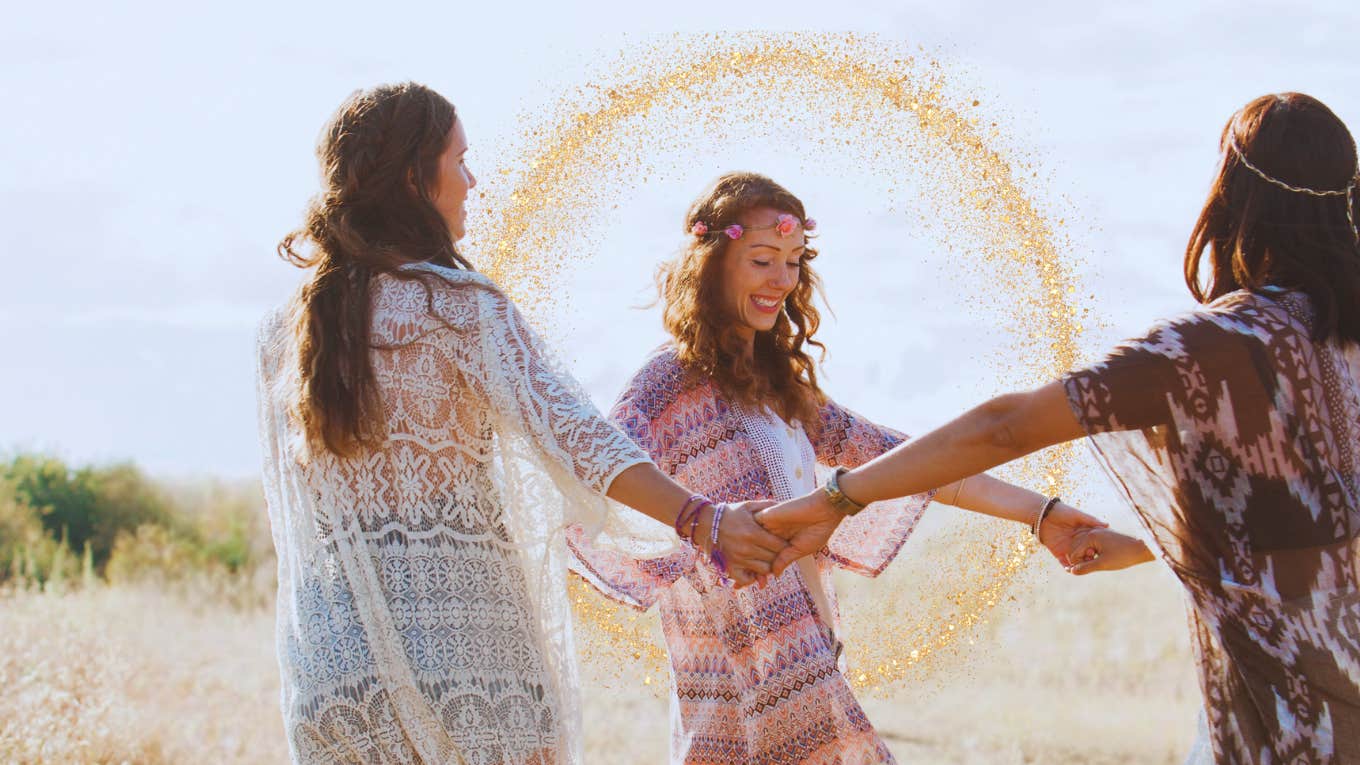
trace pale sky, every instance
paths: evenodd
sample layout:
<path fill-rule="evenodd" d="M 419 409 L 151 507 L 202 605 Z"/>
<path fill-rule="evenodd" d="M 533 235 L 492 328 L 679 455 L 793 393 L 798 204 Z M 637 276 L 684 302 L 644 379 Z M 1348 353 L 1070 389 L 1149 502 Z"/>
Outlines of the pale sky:
<path fill-rule="evenodd" d="M 0 37 L 0 81 L 7 105 L 0 126 L 0 252 L 0 343 L 8 351 L 0 386 L 0 449 L 39 448 L 79 461 L 133 459 L 156 474 L 254 475 L 258 470 L 252 356 L 255 323 L 294 288 L 301 273 L 278 260 L 273 250 L 317 187 L 314 142 L 322 123 L 350 90 L 408 78 L 430 84 L 455 102 L 470 134 L 472 167 L 490 184 L 497 169 L 519 168 L 517 156 L 495 154 L 517 132 L 516 115 L 541 109 L 626 46 L 662 33 L 757 29 L 873 32 L 935 53 L 957 80 L 988 94 L 1009 133 L 1050 175 L 1046 196 L 1068 211 L 1074 260 L 1104 322 L 1083 343 L 1088 355 L 1191 303 L 1179 275 L 1181 252 L 1215 166 L 1217 134 L 1231 112 L 1261 93 L 1296 89 L 1321 98 L 1355 130 L 1360 129 L 1360 6 L 1353 2 L 1298 4 L 1204 3 L 1072 4 L 754 3 L 586 4 L 396 5 L 329 3 L 306 10 L 245 1 L 218 12 L 180 4 L 28 4 L 8 12 Z M 985 364 L 1004 349 L 1005 333 L 957 309 L 963 302 L 1007 299 L 942 279 L 943 264 L 901 257 L 914 248 L 907 225 L 861 193 L 852 169 L 808 174 L 740 146 L 748 155 L 716 150 L 682 178 L 662 179 L 623 205 L 623 223 L 562 288 L 571 297 L 562 352 L 602 408 L 661 335 L 656 312 L 628 308 L 647 301 L 650 269 L 680 243 L 670 235 L 693 195 L 729 163 L 770 173 L 802 197 L 822 226 L 820 267 L 835 314 L 821 334 L 832 350 L 825 385 L 839 401 L 890 424 L 918 433 L 999 391 Z"/>

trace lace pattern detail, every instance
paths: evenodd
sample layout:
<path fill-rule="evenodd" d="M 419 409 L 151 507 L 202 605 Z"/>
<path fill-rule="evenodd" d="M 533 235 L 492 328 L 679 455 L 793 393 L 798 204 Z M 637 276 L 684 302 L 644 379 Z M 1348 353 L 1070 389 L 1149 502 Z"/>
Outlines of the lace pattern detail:
<path fill-rule="evenodd" d="M 656 524 L 636 514 L 620 514 L 601 496 L 619 472 L 648 458 L 602 417 L 500 290 L 482 275 L 424 265 L 409 269 L 420 280 L 381 276 L 373 286 L 373 364 L 383 403 L 387 437 L 382 445 L 349 458 L 308 450 L 298 427 L 286 414 L 297 387 L 291 333 L 282 311 L 267 319 L 261 331 L 259 391 L 266 491 L 279 566 L 278 637 L 285 723 L 294 763 L 439 763 L 555 765 L 580 763 L 579 711 L 564 576 L 563 529 L 569 524 L 591 532 L 657 537 Z"/>

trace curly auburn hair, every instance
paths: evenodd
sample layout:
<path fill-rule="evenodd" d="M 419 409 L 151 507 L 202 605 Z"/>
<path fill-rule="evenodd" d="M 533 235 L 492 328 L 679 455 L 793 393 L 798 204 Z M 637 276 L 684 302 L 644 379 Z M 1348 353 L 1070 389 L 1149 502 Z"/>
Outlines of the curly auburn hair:
<path fill-rule="evenodd" d="M 322 172 L 322 191 L 308 204 L 303 227 L 284 236 L 277 253 L 288 263 L 313 270 L 291 305 L 301 390 L 291 412 L 303 425 L 309 441 L 339 455 L 352 455 L 359 446 L 381 441 L 386 436 L 382 406 L 370 356 L 372 312 L 370 286 L 379 274 L 426 282 L 427 298 L 432 300 L 427 275 L 401 271 L 400 266 L 412 262 L 428 262 L 452 268 L 472 268 L 457 250 L 444 219 L 433 202 L 431 190 L 438 176 L 438 163 L 457 118 L 454 106 L 431 88 L 410 82 L 357 91 L 342 104 L 323 130 L 317 150 Z"/>
<path fill-rule="evenodd" d="M 766 405 L 788 422 L 799 421 L 813 433 L 819 424 L 818 409 L 827 399 L 817 384 L 815 365 L 804 346 L 815 346 L 825 355 L 825 347 L 813 338 L 821 319 L 813 303 L 814 292 L 821 292 L 820 281 L 810 265 L 818 253 L 809 245 L 805 247 L 798 279 L 771 331 L 756 332 L 753 354 L 749 355 L 729 306 L 722 299 L 725 260 L 732 240 L 717 233 L 755 209 L 770 208 L 807 220 L 802 201 L 768 177 L 747 171 L 723 174 L 691 204 L 683 222 L 687 236 L 696 222 L 703 221 L 714 234 L 691 238 L 678 256 L 660 267 L 657 275 L 665 328 L 672 337 L 679 361 L 690 373 L 710 378 L 722 394 L 739 404 L 755 407 Z"/>

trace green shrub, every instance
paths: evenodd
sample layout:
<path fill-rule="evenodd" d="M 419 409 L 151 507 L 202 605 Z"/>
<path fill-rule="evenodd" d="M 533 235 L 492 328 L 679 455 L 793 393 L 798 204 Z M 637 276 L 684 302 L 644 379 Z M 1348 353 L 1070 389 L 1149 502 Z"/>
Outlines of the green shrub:
<path fill-rule="evenodd" d="M 52 456 L 21 454 L 0 465 L 0 581 L 13 580 L 22 586 L 63 587 L 75 582 L 91 582 L 101 575 L 111 582 L 138 580 L 161 583 L 183 582 L 198 572 L 206 575 L 218 591 L 247 593 L 252 599 L 262 586 L 256 581 L 272 579 L 272 545 L 259 482 L 226 482 L 208 479 L 167 483 L 154 481 L 131 463 L 73 468 Z M 245 589 L 232 584 L 237 578 L 249 585 Z"/>

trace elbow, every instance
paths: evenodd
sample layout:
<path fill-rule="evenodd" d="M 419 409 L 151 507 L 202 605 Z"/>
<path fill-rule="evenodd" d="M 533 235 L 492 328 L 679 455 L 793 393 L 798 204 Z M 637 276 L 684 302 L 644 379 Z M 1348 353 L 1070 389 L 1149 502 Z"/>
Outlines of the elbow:
<path fill-rule="evenodd" d="M 988 447 L 996 451 L 1007 461 L 1018 458 L 1036 450 L 1028 438 L 1023 416 L 1027 395 L 1022 393 L 1002 395 L 988 402 L 981 407 L 982 417 L 980 439 Z"/>

